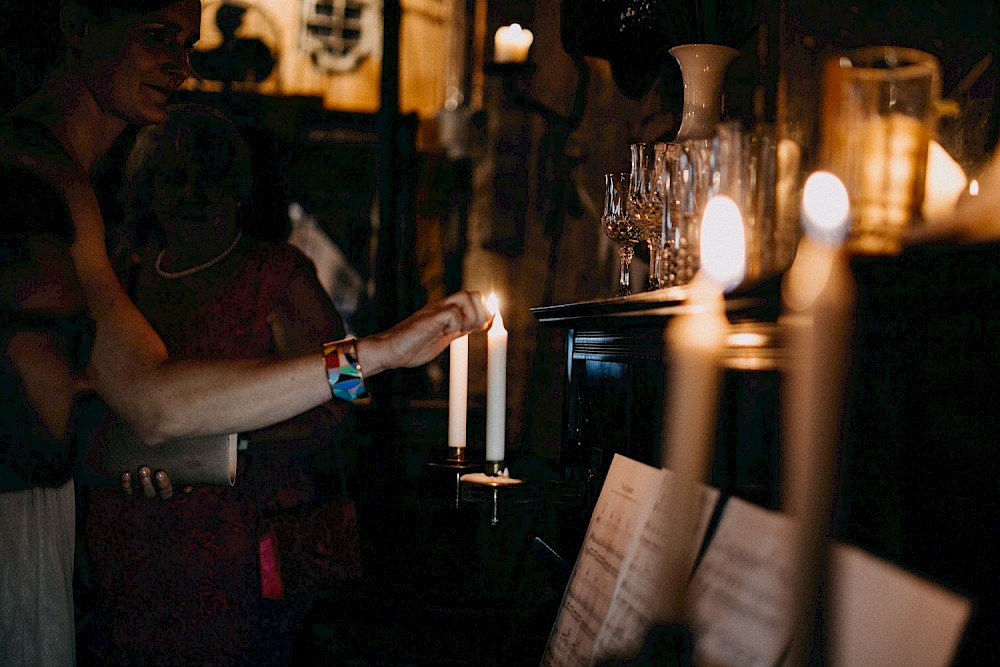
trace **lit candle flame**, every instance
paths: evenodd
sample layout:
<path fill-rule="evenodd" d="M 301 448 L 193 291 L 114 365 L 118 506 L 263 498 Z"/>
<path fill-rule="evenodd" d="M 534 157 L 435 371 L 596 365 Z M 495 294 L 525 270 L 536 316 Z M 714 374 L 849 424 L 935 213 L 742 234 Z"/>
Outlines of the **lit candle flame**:
<path fill-rule="evenodd" d="M 848 231 L 850 204 L 848 194 L 842 180 L 828 172 L 818 171 L 809 176 L 804 187 L 802 206 L 802 224 L 806 235 L 798 248 L 795 259 L 782 284 L 782 297 L 791 310 L 800 312 L 810 307 L 825 288 L 833 265 L 834 252 L 843 242 Z"/>
<path fill-rule="evenodd" d="M 979 183 L 977 179 L 973 179 L 969 185 L 969 192 L 970 196 L 978 196 L 979 192 Z"/>
<path fill-rule="evenodd" d="M 848 228 L 850 205 L 848 193 L 842 181 L 832 173 L 821 171 L 811 174 L 805 184 L 803 194 L 803 225 L 805 233 L 813 240 L 825 245 L 837 245 L 845 238 Z"/>
<path fill-rule="evenodd" d="M 520 24 L 515 23 L 498 28 L 494 37 L 494 60 L 499 63 L 520 63 L 526 61 L 533 39 L 533 34 L 530 30 L 522 28 Z"/>
<path fill-rule="evenodd" d="M 499 302 L 497 296 L 492 291 L 487 298 L 486 306 L 489 313 L 494 316 L 499 313 Z"/>
<path fill-rule="evenodd" d="M 745 234 L 742 217 L 738 206 L 731 198 L 724 196 L 716 196 L 708 201 L 703 216 L 701 242 L 701 271 L 724 291 L 736 287 L 742 280 L 746 271 Z"/>

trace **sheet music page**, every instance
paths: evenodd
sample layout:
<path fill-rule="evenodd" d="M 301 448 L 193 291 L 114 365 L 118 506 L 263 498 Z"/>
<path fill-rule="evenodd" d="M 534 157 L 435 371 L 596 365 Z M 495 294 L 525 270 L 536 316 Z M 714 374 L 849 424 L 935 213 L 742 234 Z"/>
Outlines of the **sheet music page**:
<path fill-rule="evenodd" d="M 952 663 L 960 639 L 971 615 L 971 602 L 958 594 L 854 547 L 836 542 L 831 548 L 830 558 L 831 600 L 829 639 L 826 653 L 832 666 L 875 665 L 917 667 L 943 667 Z"/>
<path fill-rule="evenodd" d="M 792 590 L 791 567 L 794 523 L 787 515 L 761 508 L 737 498 L 729 498 L 718 526 L 692 578 L 685 603 L 686 622 L 693 636 L 696 663 L 770 667 L 778 664 L 792 637 L 792 617 L 788 612 L 791 606 Z"/>
<path fill-rule="evenodd" d="M 667 534 L 669 507 L 672 489 L 673 472 L 661 469 L 662 478 L 653 509 L 644 522 L 638 539 L 634 540 L 626 558 L 594 649 L 594 661 L 598 662 L 618 657 L 631 657 L 641 652 L 647 635 L 655 624 L 654 613 L 657 591 L 653 583 L 659 580 L 660 569 L 664 568 L 666 545 L 671 536 Z M 693 538 L 688 546 L 692 564 L 701 546 L 710 520 L 719 497 L 718 489 L 702 485 L 697 503 L 699 515 Z"/>
<path fill-rule="evenodd" d="M 664 477 L 664 471 L 616 454 L 599 497 L 541 662 L 544 667 L 575 667 L 592 664 L 593 648 L 612 600 L 624 560 L 656 504 Z"/>

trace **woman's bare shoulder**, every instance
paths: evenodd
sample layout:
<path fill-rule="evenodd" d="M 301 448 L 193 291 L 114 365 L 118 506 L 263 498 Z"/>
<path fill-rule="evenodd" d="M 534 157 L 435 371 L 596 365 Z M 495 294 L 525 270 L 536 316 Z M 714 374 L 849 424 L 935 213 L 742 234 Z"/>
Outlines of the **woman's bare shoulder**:
<path fill-rule="evenodd" d="M 74 192 L 79 192 L 85 182 L 89 187 L 89 180 L 49 128 L 39 121 L 19 116 L 7 115 L 0 117 L 0 163 L 8 165 L 16 165 L 24 167 L 51 182 L 68 197 Z"/>

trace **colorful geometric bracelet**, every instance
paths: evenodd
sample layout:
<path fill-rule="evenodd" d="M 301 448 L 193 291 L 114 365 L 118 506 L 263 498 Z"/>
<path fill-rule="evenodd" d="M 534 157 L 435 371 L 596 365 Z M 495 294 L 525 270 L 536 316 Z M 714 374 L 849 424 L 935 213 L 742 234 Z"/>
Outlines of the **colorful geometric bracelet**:
<path fill-rule="evenodd" d="M 323 344 L 323 352 L 328 381 L 334 397 L 342 400 L 353 402 L 367 398 L 367 391 L 361 366 L 357 356 L 356 339 L 350 338 L 342 340 Z"/>

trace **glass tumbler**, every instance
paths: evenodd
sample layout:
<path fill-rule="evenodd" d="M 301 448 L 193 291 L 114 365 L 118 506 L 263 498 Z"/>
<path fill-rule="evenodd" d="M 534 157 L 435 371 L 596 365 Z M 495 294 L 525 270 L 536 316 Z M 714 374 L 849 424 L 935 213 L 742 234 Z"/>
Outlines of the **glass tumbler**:
<path fill-rule="evenodd" d="M 827 60 L 824 67 L 819 166 L 830 170 L 844 182 L 851 199 L 851 219 L 848 242 L 849 249 L 858 254 L 891 255 L 901 252 L 906 229 L 918 220 L 923 195 L 929 142 L 936 128 L 938 103 L 940 96 L 940 64 L 934 56 L 917 50 L 890 46 L 877 46 L 854 50 Z"/>

